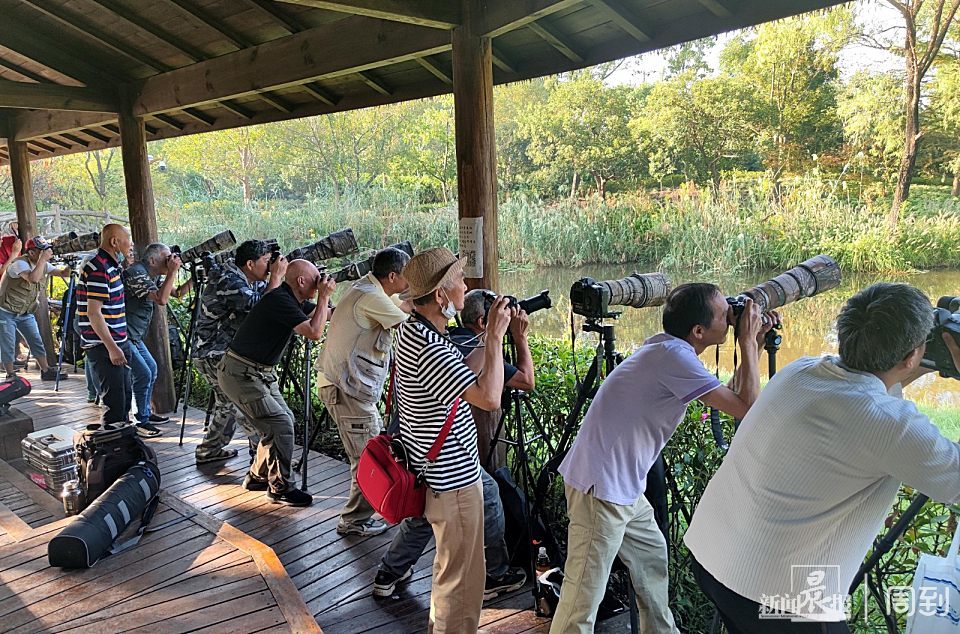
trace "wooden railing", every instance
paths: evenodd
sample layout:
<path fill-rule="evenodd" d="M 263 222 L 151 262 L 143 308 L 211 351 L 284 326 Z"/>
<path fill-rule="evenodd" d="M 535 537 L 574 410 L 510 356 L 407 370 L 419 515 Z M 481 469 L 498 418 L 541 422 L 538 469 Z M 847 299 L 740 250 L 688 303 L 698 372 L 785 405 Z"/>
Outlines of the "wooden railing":
<path fill-rule="evenodd" d="M 114 222 L 129 225 L 128 217 L 107 211 L 73 210 L 61 209 L 59 205 L 53 205 L 50 210 L 37 213 L 38 233 L 50 239 L 73 230 L 79 234 L 98 231 L 106 224 Z M 12 221 L 16 221 L 16 214 L 12 212 L 1 212 L 0 217 L 0 226 L 4 226 Z"/>

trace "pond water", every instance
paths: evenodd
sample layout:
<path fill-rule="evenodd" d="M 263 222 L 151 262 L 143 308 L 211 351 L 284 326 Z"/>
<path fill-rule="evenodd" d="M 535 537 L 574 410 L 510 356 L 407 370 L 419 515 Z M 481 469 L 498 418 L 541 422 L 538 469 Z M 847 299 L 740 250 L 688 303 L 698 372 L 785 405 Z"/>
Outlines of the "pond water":
<path fill-rule="evenodd" d="M 779 368 L 801 356 L 837 352 L 835 324 L 836 316 L 846 299 L 858 290 L 876 281 L 898 281 L 910 283 L 924 291 L 934 302 L 942 295 L 960 295 L 960 270 L 940 270 L 931 272 L 887 276 L 845 275 L 840 287 L 811 298 L 807 298 L 781 308 L 784 323 L 782 345 L 777 357 Z M 627 265 L 596 265 L 576 269 L 551 267 L 537 270 L 503 271 L 499 274 L 502 291 L 524 299 L 548 288 L 555 307 L 534 314 L 531 318 L 532 332 L 570 341 L 570 311 L 569 290 L 573 281 L 586 276 L 599 280 L 617 279 L 634 272 L 646 273 L 653 269 Z M 624 307 L 622 316 L 614 322 L 616 326 L 617 349 L 626 354 L 646 338 L 660 331 L 661 309 L 656 307 L 639 309 Z M 906 396 L 921 404 L 938 408 L 960 409 L 960 382 L 930 373 L 907 387 Z M 778 274 L 749 274 L 718 279 L 707 276 L 665 270 L 674 285 L 691 281 L 708 281 L 717 283 L 726 294 L 734 295 Z M 732 335 L 720 350 L 720 373 L 731 373 L 733 366 L 733 340 Z M 715 368 L 715 354 L 708 350 L 701 358 L 711 371 Z M 578 342 L 596 342 L 596 334 L 577 332 Z M 767 363 L 765 355 L 761 362 L 762 374 L 766 376 Z M 583 317 L 575 316 L 577 328 L 583 323 Z"/>

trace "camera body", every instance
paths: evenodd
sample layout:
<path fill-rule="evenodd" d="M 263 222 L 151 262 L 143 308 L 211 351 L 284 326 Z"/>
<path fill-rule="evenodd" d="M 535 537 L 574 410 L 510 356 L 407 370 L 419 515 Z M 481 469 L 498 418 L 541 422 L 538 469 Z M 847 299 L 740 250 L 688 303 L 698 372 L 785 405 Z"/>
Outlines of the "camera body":
<path fill-rule="evenodd" d="M 596 282 L 593 278 L 586 277 L 574 282 L 571 288 L 570 297 L 573 312 L 591 319 L 598 319 L 620 315 L 609 310 L 610 306 L 627 306 L 637 308 L 663 305 L 671 289 L 671 284 L 668 277 L 661 273 L 634 273 L 620 279 Z"/>
<path fill-rule="evenodd" d="M 589 318 L 600 318 L 614 316 L 609 310 L 610 295 L 605 287 L 592 278 L 585 277 L 574 282 L 570 291 L 570 299 L 573 312 Z"/>
<path fill-rule="evenodd" d="M 515 296 L 506 296 L 508 300 L 507 308 L 512 308 L 516 307 L 525 311 L 528 315 L 540 310 L 552 307 L 552 303 L 548 289 L 544 289 L 538 294 L 522 300 L 518 300 Z M 498 297 L 496 293 L 488 290 L 483 292 L 484 304 L 484 319 L 486 322 L 489 310 Z"/>
<path fill-rule="evenodd" d="M 948 349 L 942 338 L 942 333 L 948 333 L 960 345 L 960 297 L 945 296 L 938 299 L 937 307 L 933 309 L 934 325 L 927 339 L 925 353 L 921 363 L 925 367 L 937 370 L 944 377 L 956 379 L 960 378 L 960 371 L 955 365 Z"/>
<path fill-rule="evenodd" d="M 739 295 L 735 297 L 729 296 L 726 297 L 727 304 L 732 308 L 734 317 L 738 319 L 745 309 L 747 296 L 745 295 Z"/>

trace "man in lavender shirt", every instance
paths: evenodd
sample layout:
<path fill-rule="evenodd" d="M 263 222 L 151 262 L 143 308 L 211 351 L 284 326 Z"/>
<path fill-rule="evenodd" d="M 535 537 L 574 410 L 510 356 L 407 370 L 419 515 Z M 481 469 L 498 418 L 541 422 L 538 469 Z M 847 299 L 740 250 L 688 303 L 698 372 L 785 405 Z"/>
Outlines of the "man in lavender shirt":
<path fill-rule="evenodd" d="M 645 634 L 678 632 L 668 605 L 668 580 L 666 542 L 656 523 L 652 507 L 644 496 L 647 474 L 685 414 L 688 403 L 695 399 L 741 419 L 759 394 L 758 354 L 763 336 L 780 318 L 773 312 L 763 325 L 758 308 L 749 299 L 737 326 L 742 360 L 729 387 L 723 386 L 697 358 L 708 347 L 723 343 L 736 318 L 716 285 L 697 283 L 679 286 L 668 296 L 663 313 L 663 332 L 648 339 L 643 346 L 619 365 L 605 380 L 587 412 L 578 435 L 559 469 L 564 478 L 569 520 L 567 561 L 559 604 L 550 633 L 592 632 L 614 558 L 618 555 L 629 569 L 638 604 L 641 630 Z"/>

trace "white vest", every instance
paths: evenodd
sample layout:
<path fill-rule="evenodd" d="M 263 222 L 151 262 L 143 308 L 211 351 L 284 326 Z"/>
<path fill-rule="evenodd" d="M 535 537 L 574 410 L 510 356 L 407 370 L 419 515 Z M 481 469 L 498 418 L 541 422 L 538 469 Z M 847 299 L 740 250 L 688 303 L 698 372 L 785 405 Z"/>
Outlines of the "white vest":
<path fill-rule="evenodd" d="M 393 334 L 378 323 L 370 327 L 366 324 L 361 325 L 355 315 L 356 304 L 366 293 L 383 293 L 367 276 L 357 281 L 337 305 L 331 319 L 320 361 L 320 366 L 326 378 L 349 396 L 367 403 L 375 403 L 379 401 L 389 370 L 389 352 Z"/>

